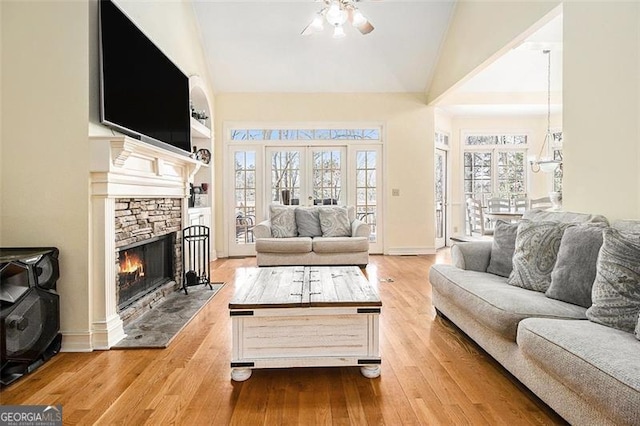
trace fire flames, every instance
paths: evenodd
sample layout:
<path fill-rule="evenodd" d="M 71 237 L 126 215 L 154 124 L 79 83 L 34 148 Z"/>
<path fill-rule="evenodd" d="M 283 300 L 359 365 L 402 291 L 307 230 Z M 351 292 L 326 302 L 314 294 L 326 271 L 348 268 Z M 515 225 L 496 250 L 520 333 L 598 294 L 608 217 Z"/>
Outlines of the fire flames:
<path fill-rule="evenodd" d="M 138 256 L 134 254 L 130 254 L 129 252 L 124 252 L 124 259 L 120 261 L 120 273 L 132 274 L 134 273 L 140 277 L 144 276 L 144 269 L 142 260 Z"/>

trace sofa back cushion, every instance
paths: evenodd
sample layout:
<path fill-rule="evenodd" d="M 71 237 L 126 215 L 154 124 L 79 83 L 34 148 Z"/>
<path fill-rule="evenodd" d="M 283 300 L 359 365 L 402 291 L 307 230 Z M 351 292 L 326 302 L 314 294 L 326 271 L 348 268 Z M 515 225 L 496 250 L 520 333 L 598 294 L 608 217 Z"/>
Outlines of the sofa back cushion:
<path fill-rule="evenodd" d="M 515 249 L 515 244 L 518 226 L 518 223 L 509 223 L 498 220 L 495 225 L 489 265 L 486 272 L 505 277 L 509 277 L 513 269 L 512 260 Z"/>
<path fill-rule="evenodd" d="M 321 228 L 323 237 L 346 237 L 351 236 L 351 222 L 348 215 L 348 210 L 346 207 L 330 206 L 323 207 L 319 207 L 319 215 Z"/>
<path fill-rule="evenodd" d="M 295 206 L 270 205 L 270 211 L 271 231 L 272 237 L 278 238 L 297 237 L 298 234 L 295 217 Z"/>
<path fill-rule="evenodd" d="M 567 228 L 563 234 L 558 253 L 556 264 L 551 275 L 551 284 L 546 293 L 547 297 L 578 305 L 587 308 L 591 306 L 591 293 L 596 274 L 596 267 L 598 255 L 603 241 L 602 233 L 605 228 L 602 224 L 583 224 Z"/>
<path fill-rule="evenodd" d="M 534 221 L 552 221 L 566 223 L 602 223 L 609 226 L 608 220 L 604 217 L 605 216 L 571 212 L 549 211 L 532 209 L 525 212 L 522 219 Z"/>
<path fill-rule="evenodd" d="M 597 263 L 596 276 L 592 292 L 592 305 L 587 311 L 588 320 L 634 334 L 640 312 L 640 233 L 630 233 L 622 232 L 612 228 L 608 228 L 603 231 L 603 244 L 600 250 Z"/>
<path fill-rule="evenodd" d="M 509 284 L 531 290 L 545 292 L 551 284 L 551 276 L 556 260 L 560 244 L 564 230 L 571 224 L 549 221 L 538 221 L 522 220 L 519 224 L 517 232 L 515 249 L 513 259 L 513 269 L 508 280 Z"/>
<path fill-rule="evenodd" d="M 295 220 L 297 228 L 298 236 L 309 237 L 313 237 L 322 236 L 322 232 L 319 213 L 320 213 L 319 208 L 313 207 L 297 207 L 295 210 Z"/>

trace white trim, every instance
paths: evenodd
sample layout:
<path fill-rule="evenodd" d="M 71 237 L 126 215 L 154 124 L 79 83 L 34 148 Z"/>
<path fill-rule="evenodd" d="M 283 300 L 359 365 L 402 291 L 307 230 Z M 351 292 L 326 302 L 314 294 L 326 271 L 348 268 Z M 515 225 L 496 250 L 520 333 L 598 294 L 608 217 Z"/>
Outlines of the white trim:
<path fill-rule="evenodd" d="M 393 256 L 414 255 L 429 255 L 436 254 L 436 250 L 435 247 L 391 247 L 385 255 Z"/>
<path fill-rule="evenodd" d="M 62 339 L 61 352 L 92 352 L 93 348 L 91 342 L 92 337 L 90 332 L 66 332 L 62 331 Z"/>

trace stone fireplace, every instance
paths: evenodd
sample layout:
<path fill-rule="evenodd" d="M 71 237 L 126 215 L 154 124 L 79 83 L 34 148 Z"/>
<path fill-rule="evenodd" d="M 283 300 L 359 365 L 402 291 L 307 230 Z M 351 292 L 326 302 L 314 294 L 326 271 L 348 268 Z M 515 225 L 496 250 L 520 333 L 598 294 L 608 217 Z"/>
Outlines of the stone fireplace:
<path fill-rule="evenodd" d="M 90 225 L 91 249 L 90 281 L 91 305 L 91 349 L 108 349 L 125 337 L 123 323 L 140 314 L 145 304 L 155 303 L 159 297 L 181 285 L 182 269 L 181 242 L 180 231 L 187 226 L 187 204 L 186 199 L 189 195 L 189 184 L 202 163 L 187 156 L 170 152 L 125 136 L 90 137 L 91 150 L 91 221 Z M 152 250 L 146 257 L 155 258 L 159 256 L 170 257 L 167 264 L 138 266 L 123 274 L 122 258 L 125 252 L 132 251 L 127 256 L 145 256 L 144 250 Z M 163 239 L 162 247 L 139 248 L 148 243 L 153 244 Z M 131 293 L 128 301 L 120 300 L 121 292 Z M 134 284 L 139 288 L 129 289 Z"/>

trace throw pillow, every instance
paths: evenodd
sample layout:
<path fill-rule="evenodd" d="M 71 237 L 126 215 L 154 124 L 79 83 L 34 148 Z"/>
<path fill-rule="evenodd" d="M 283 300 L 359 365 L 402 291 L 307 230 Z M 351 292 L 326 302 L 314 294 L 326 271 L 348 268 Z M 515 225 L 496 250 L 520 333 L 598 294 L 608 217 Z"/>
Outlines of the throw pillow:
<path fill-rule="evenodd" d="M 604 226 L 592 225 L 580 225 L 571 227 L 565 230 L 561 240 L 556 263 L 551 275 L 551 284 L 545 296 L 588 308 L 591 304 L 591 293 L 596 274 L 596 267 L 598 256 L 603 240 L 602 234 Z"/>
<path fill-rule="evenodd" d="M 323 237 L 346 237 L 351 236 L 351 225 L 348 216 L 347 209 L 343 207 L 321 207 L 319 210 L 320 223 Z"/>
<path fill-rule="evenodd" d="M 320 223 L 319 209 L 311 207 L 309 208 L 299 207 L 295 209 L 295 219 L 297 228 L 298 236 L 311 237 L 322 236 L 322 231 Z"/>
<path fill-rule="evenodd" d="M 632 333 L 636 327 L 640 310 L 640 233 L 626 233 L 610 228 L 603 231 L 603 243 L 598 257 L 596 278 L 593 286 L 592 295 L 593 304 L 586 312 L 588 320 Z"/>
<path fill-rule="evenodd" d="M 545 292 L 549 288 L 551 281 L 551 274 L 555 264 L 563 232 L 571 224 L 555 222 L 522 220 L 519 224 L 517 232 L 513 262 L 513 269 L 508 280 L 509 284 L 531 290 Z"/>
<path fill-rule="evenodd" d="M 270 216 L 272 236 L 277 238 L 294 237 L 298 235 L 296 226 L 295 215 L 295 207 L 276 205 L 270 205 Z"/>
<path fill-rule="evenodd" d="M 509 223 L 499 220 L 495 223 L 494 234 L 491 250 L 491 256 L 487 272 L 504 277 L 509 277 L 513 269 L 512 260 L 514 254 L 518 223 Z"/>

